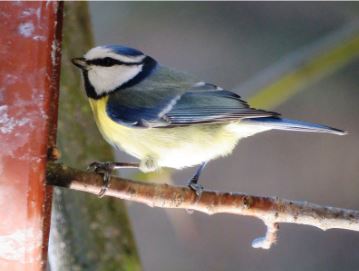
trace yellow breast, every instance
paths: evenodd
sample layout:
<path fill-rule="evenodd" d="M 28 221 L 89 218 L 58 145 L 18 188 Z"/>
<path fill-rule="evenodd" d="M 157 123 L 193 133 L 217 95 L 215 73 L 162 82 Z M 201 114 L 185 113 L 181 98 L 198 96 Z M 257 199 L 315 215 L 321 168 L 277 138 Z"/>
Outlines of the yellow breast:
<path fill-rule="evenodd" d="M 108 97 L 104 97 L 98 100 L 89 99 L 97 125 L 104 138 L 112 145 L 120 148 L 131 155 L 141 160 L 148 159 L 154 160 L 159 167 L 165 167 L 180 168 L 197 165 L 204 161 L 208 161 L 217 157 L 227 155 L 232 151 L 239 139 L 238 134 L 231 129 L 228 129 L 228 124 L 200 124 L 182 127 L 170 128 L 133 128 L 118 124 L 108 117 L 106 110 L 106 106 Z"/>

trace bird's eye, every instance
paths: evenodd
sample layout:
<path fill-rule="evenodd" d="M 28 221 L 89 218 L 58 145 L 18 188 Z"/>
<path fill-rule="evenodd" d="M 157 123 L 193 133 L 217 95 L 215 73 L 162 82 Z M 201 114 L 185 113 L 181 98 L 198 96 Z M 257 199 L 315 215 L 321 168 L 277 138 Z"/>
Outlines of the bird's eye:
<path fill-rule="evenodd" d="M 88 64 L 93 65 L 106 67 L 110 67 L 114 65 L 119 64 L 116 60 L 109 57 L 105 57 L 107 58 L 96 59 L 87 61 Z"/>
<path fill-rule="evenodd" d="M 102 59 L 102 66 L 108 66 L 106 67 L 112 66 L 118 63 L 113 59 L 109 57 L 105 57 L 107 58 Z"/>

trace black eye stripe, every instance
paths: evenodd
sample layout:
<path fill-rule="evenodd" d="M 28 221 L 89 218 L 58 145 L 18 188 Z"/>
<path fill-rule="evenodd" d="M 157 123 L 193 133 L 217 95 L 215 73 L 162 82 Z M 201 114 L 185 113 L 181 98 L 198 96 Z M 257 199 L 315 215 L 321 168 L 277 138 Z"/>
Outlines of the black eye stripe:
<path fill-rule="evenodd" d="M 108 67 L 116 65 L 124 65 L 128 66 L 139 65 L 143 64 L 143 62 L 125 62 L 115 59 L 108 57 L 104 58 L 102 58 L 90 60 L 88 60 L 85 62 L 89 65 L 94 65 L 99 66 Z"/>

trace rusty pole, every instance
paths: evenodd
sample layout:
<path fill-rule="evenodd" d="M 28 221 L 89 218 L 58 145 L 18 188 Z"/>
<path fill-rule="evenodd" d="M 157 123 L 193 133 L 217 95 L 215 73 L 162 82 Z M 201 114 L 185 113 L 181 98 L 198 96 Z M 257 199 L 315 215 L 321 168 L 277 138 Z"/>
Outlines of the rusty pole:
<path fill-rule="evenodd" d="M 18 2 L 0 2 L 0 137 L 0 270 L 43 270 L 46 265 L 47 246 L 50 216 L 52 190 L 45 185 L 45 173 L 48 149 L 54 145 L 57 116 L 60 52 L 61 40 L 62 4 L 58 2 Z"/>

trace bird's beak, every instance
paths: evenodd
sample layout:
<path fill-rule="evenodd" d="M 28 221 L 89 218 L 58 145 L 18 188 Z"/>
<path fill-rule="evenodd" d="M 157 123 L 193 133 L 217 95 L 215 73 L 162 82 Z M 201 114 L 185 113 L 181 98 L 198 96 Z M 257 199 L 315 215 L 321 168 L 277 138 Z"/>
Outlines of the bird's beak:
<path fill-rule="evenodd" d="M 72 63 L 76 66 L 81 69 L 87 69 L 88 66 L 86 62 L 85 58 L 73 58 L 72 61 Z"/>

